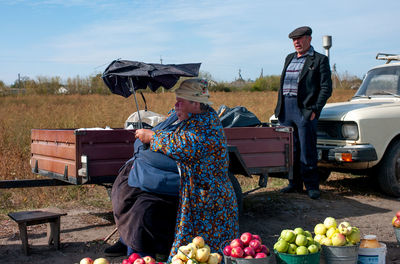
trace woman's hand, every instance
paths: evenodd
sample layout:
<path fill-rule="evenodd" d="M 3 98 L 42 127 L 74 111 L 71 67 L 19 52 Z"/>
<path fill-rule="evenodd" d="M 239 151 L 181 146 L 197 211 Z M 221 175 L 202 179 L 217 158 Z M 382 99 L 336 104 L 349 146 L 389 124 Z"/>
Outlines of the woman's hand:
<path fill-rule="evenodd" d="M 137 138 L 144 144 L 149 144 L 152 139 L 154 132 L 152 130 L 148 129 L 137 129 L 135 132 L 135 138 Z"/>

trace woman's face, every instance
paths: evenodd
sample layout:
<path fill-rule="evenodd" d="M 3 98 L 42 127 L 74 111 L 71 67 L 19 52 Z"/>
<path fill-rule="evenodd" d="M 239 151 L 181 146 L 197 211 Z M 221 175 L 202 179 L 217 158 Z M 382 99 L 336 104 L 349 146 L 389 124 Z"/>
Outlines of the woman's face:
<path fill-rule="evenodd" d="M 189 118 L 189 113 L 199 113 L 200 111 L 200 103 L 195 102 L 187 100 L 182 98 L 176 97 L 175 110 L 177 114 L 179 120 L 181 121 Z"/>

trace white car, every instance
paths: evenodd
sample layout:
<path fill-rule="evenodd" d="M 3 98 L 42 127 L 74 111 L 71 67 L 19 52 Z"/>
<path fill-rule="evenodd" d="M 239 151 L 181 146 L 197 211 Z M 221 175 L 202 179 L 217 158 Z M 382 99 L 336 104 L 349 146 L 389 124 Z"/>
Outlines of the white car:
<path fill-rule="evenodd" d="M 322 111 L 318 124 L 318 140 L 317 145 L 319 157 L 319 170 L 321 179 L 327 179 L 331 171 L 338 171 L 359 174 L 366 174 L 376 177 L 383 192 L 389 195 L 400 197 L 400 62 L 390 63 L 394 61 L 400 61 L 400 55 L 378 53 L 376 59 L 386 60 L 386 64 L 375 67 L 369 70 L 354 97 L 348 102 L 326 104 Z M 271 122 L 276 121 L 271 116 Z"/>

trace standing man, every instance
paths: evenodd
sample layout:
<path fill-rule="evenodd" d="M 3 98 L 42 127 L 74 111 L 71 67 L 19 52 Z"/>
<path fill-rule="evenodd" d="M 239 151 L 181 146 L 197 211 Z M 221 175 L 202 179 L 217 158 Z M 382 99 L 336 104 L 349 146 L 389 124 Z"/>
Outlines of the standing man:
<path fill-rule="evenodd" d="M 317 171 L 317 122 L 322 109 L 331 95 L 332 91 L 332 84 L 330 67 L 328 57 L 315 51 L 311 44 L 311 40 L 312 28 L 305 26 L 296 29 L 289 34 L 289 38 L 292 39 L 294 47 L 296 52 L 289 54 L 286 58 L 283 70 L 281 76 L 280 87 L 277 104 L 274 115 L 278 118 L 281 125 L 294 127 L 294 168 L 293 179 L 289 180 L 289 185 L 281 190 L 282 193 L 303 192 L 303 182 L 307 192 L 308 196 L 313 199 L 317 199 L 320 197 L 319 184 L 319 179 Z"/>

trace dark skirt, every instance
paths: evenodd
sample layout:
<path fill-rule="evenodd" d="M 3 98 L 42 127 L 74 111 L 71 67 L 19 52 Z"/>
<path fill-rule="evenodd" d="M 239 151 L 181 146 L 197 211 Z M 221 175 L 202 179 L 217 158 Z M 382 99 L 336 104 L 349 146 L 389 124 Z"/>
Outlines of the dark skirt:
<path fill-rule="evenodd" d="M 155 254 L 163 254 L 168 255 L 170 251 L 174 238 L 177 211 L 179 199 L 178 201 L 179 196 L 173 196 L 163 195 L 145 192 L 138 188 L 128 186 L 128 178 L 132 163 L 128 163 L 121 170 L 113 185 L 111 197 L 112 201 L 114 217 L 120 236 L 124 242 L 126 244 L 136 251 Z"/>

